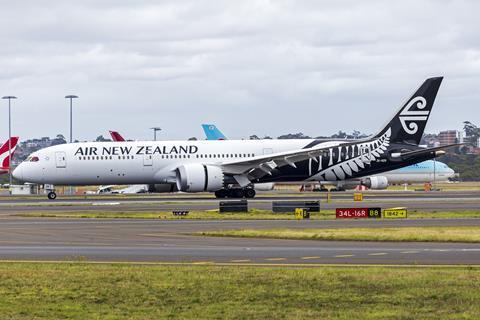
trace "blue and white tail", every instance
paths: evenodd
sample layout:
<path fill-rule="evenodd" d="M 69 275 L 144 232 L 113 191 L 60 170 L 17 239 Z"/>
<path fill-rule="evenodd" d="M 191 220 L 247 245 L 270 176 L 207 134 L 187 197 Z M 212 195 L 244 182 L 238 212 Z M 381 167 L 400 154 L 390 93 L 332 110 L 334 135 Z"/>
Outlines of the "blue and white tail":
<path fill-rule="evenodd" d="M 226 136 L 214 125 L 212 124 L 202 124 L 202 127 L 205 133 L 207 140 L 227 140 Z"/>

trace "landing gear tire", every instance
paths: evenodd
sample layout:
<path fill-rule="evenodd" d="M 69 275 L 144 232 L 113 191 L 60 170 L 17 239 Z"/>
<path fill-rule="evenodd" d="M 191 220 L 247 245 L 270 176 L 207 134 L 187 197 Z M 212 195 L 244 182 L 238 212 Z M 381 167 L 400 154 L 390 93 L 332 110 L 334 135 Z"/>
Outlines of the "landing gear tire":
<path fill-rule="evenodd" d="M 243 189 L 232 189 L 231 192 L 231 197 L 236 198 L 243 198 L 245 195 L 245 193 Z"/>
<path fill-rule="evenodd" d="M 216 198 L 226 198 L 228 194 L 227 190 L 223 189 L 217 191 L 215 191 L 215 194 Z"/>
<path fill-rule="evenodd" d="M 245 189 L 244 194 L 245 194 L 245 198 L 254 198 L 256 194 L 255 190 L 253 189 Z"/>
<path fill-rule="evenodd" d="M 254 198 L 256 194 L 255 190 L 251 188 L 247 188 L 245 189 L 223 189 L 215 191 L 215 194 L 216 198 Z"/>
<path fill-rule="evenodd" d="M 48 199 L 53 200 L 55 200 L 57 196 L 55 192 L 52 191 L 47 194 Z"/>

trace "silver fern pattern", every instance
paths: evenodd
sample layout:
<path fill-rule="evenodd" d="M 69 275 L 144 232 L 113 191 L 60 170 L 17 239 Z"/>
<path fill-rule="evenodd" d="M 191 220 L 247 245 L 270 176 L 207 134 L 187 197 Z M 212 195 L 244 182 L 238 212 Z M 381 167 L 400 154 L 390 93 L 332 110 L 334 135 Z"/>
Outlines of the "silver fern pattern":
<path fill-rule="evenodd" d="M 372 141 L 351 145 L 339 145 L 337 152 L 338 156 L 335 160 L 333 156 L 334 152 L 333 148 L 329 148 L 326 156 L 328 159 L 328 165 L 323 170 L 322 165 L 323 156 L 319 156 L 318 167 L 318 172 L 310 179 L 320 181 L 335 181 L 348 179 L 363 169 L 372 162 L 375 162 L 383 154 L 384 154 L 390 144 L 391 128 L 389 128 L 384 134 L 377 139 Z"/>

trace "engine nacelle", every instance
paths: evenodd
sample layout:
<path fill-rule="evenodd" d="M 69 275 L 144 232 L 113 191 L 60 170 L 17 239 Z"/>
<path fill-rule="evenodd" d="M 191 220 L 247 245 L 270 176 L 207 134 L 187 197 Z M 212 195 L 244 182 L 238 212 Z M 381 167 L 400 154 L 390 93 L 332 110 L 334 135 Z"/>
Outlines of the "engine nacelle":
<path fill-rule="evenodd" d="M 180 191 L 191 192 L 216 191 L 222 189 L 224 185 L 224 175 L 221 168 L 212 165 L 194 164 L 187 164 L 176 168 L 176 179 L 177 187 Z"/>
<path fill-rule="evenodd" d="M 148 186 L 148 191 L 154 193 L 166 193 L 179 191 L 176 184 L 170 184 L 164 183 L 162 184 L 152 184 Z"/>
<path fill-rule="evenodd" d="M 260 191 L 270 191 L 274 189 L 274 183 L 255 183 L 254 185 L 254 189 Z"/>
<path fill-rule="evenodd" d="M 372 176 L 374 177 L 369 177 L 365 179 L 362 181 L 362 185 L 364 185 L 371 189 L 377 190 L 386 189 L 388 186 L 388 179 L 384 176 Z"/>

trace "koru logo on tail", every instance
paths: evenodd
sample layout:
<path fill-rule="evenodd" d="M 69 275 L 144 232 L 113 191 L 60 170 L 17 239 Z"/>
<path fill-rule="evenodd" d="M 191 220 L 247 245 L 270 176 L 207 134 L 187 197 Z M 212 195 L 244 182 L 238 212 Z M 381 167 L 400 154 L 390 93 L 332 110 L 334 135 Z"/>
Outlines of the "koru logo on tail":
<path fill-rule="evenodd" d="M 403 109 L 400 114 L 399 118 L 402 126 L 406 133 L 412 135 L 418 132 L 418 126 L 417 121 L 425 121 L 428 119 L 429 111 L 421 111 L 426 107 L 427 103 L 426 98 L 418 96 L 409 101 L 409 102 Z M 411 110 L 414 104 L 417 110 Z"/>

